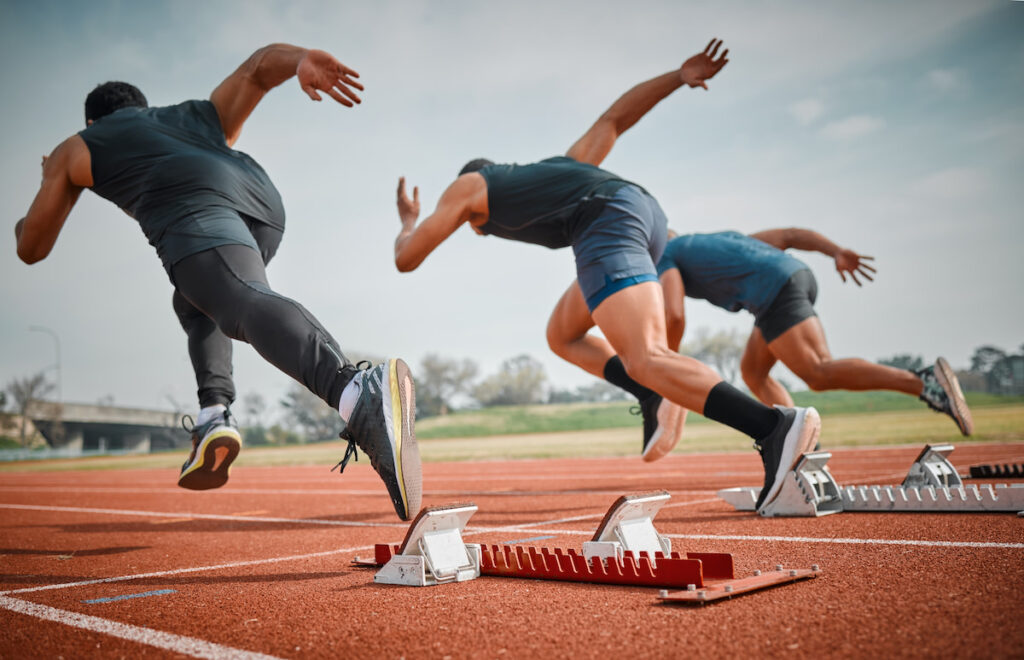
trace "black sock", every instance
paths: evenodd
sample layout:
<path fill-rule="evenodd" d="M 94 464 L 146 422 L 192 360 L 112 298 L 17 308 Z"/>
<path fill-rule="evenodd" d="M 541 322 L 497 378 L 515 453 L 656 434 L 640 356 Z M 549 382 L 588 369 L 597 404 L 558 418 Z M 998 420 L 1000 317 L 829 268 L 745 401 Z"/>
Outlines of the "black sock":
<path fill-rule="evenodd" d="M 656 393 L 632 379 L 626 371 L 618 355 L 613 355 L 604 366 L 603 373 L 605 380 L 612 384 L 617 386 L 635 396 L 638 400 L 642 401 Z"/>
<path fill-rule="evenodd" d="M 759 441 L 768 436 L 776 427 L 782 418 L 780 410 L 766 406 L 740 391 L 723 380 L 711 389 L 704 405 L 704 416 L 729 426 Z"/>

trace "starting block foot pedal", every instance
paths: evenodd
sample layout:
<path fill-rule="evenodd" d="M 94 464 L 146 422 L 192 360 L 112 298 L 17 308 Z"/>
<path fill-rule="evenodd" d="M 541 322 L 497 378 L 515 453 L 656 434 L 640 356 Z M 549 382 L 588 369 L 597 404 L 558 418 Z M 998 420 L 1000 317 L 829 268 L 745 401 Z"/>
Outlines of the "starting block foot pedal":
<path fill-rule="evenodd" d="M 827 463 L 831 456 L 830 452 L 810 452 L 804 454 L 794 469 L 786 474 L 778 495 L 773 501 L 763 506 L 759 513 L 765 517 L 818 517 L 843 511 L 841 494 L 838 486 L 827 467 Z M 723 489 L 717 493 L 719 497 L 730 503 L 739 511 L 753 511 L 761 488 L 751 487 Z"/>
<path fill-rule="evenodd" d="M 645 553 L 653 562 L 658 553 L 667 557 L 671 555 L 671 541 L 658 533 L 653 524 L 653 519 L 662 506 L 670 499 L 669 493 L 665 490 L 644 494 L 624 495 L 616 500 L 606 514 L 591 540 L 583 543 L 583 555 L 589 561 L 596 557 L 622 561 L 627 551 L 638 557 Z"/>
<path fill-rule="evenodd" d="M 460 582 L 480 577 L 480 544 L 464 544 L 461 534 L 471 517 L 478 509 L 475 504 L 456 504 L 447 506 L 424 508 L 414 519 L 403 542 L 397 549 L 397 553 L 392 553 L 389 546 L 377 547 L 376 554 L 382 556 L 391 555 L 374 577 L 376 583 L 412 586 L 427 586 L 450 582 Z M 358 558 L 355 563 L 359 565 L 376 565 Z"/>
<path fill-rule="evenodd" d="M 819 566 L 815 564 L 809 569 L 785 569 L 780 565 L 775 566 L 776 570 L 767 572 L 755 571 L 752 576 L 725 581 L 710 582 L 702 587 L 691 585 L 684 591 L 660 590 L 659 600 L 666 602 L 675 602 L 704 603 L 735 596 L 781 584 L 814 578 L 821 574 Z"/>
<path fill-rule="evenodd" d="M 903 488 L 920 488 L 924 487 L 945 488 L 957 488 L 963 485 L 962 479 L 948 458 L 949 454 L 954 450 L 953 444 L 942 444 L 940 445 L 926 445 L 915 460 L 902 484 Z"/>

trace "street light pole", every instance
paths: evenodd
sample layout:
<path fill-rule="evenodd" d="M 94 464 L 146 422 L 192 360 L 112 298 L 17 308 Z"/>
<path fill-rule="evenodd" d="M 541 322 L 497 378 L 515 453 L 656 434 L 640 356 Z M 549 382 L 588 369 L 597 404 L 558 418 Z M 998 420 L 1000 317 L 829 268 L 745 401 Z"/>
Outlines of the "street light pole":
<path fill-rule="evenodd" d="M 32 331 L 42 332 L 50 335 L 54 342 L 56 354 L 57 390 L 57 400 L 58 404 L 62 404 L 62 388 L 61 365 L 61 355 L 59 338 L 56 332 L 49 328 L 44 326 L 38 326 L 34 325 L 29 328 Z"/>

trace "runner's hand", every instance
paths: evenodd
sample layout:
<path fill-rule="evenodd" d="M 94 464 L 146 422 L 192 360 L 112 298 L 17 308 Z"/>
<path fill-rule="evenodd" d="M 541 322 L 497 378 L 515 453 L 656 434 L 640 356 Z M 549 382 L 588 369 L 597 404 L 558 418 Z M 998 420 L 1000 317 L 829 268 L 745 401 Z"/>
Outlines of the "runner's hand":
<path fill-rule="evenodd" d="M 418 193 L 418 187 L 414 187 L 412 200 L 408 197 L 405 187 L 405 178 L 400 176 L 397 192 L 397 202 L 398 212 L 403 225 L 411 225 L 415 223 L 420 213 L 420 203 Z"/>
<path fill-rule="evenodd" d="M 309 50 L 297 66 L 296 73 L 301 87 L 312 100 L 319 101 L 323 99 L 318 92 L 325 92 L 339 103 L 347 107 L 353 107 L 353 103 L 358 104 L 362 101 L 352 88 L 362 91 L 364 86 L 356 80 L 360 74 L 341 63 L 330 54 L 319 50 Z"/>
<path fill-rule="evenodd" d="M 864 261 L 873 260 L 873 257 L 869 256 L 861 255 L 849 249 L 842 249 L 835 256 L 836 269 L 845 284 L 846 280 L 846 274 L 848 274 L 858 286 L 862 286 L 858 278 L 858 274 L 869 281 L 873 281 L 872 274 L 876 273 L 876 269 Z"/>
<path fill-rule="evenodd" d="M 725 49 L 717 59 L 715 58 L 723 41 L 713 38 L 704 51 L 686 60 L 680 69 L 680 77 L 683 83 L 691 87 L 700 87 L 707 89 L 705 81 L 713 77 L 723 68 L 728 61 L 727 56 L 729 49 Z"/>

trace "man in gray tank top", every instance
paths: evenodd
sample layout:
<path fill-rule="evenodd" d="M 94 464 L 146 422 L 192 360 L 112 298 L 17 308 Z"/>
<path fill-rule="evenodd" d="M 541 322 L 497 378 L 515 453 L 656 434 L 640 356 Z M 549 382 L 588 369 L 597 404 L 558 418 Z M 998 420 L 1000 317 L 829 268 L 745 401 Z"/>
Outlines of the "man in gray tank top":
<path fill-rule="evenodd" d="M 193 100 L 167 107 L 149 108 L 144 95 L 129 83 L 113 82 L 98 86 L 86 99 L 86 129 L 62 142 L 44 162 L 42 185 L 26 216 L 16 226 L 18 256 L 29 265 L 46 257 L 83 188 L 90 188 L 134 218 L 159 256 L 174 286 L 173 308 L 188 337 L 188 348 L 197 379 L 200 412 L 192 427 L 193 450 L 182 467 L 178 482 L 184 488 L 202 490 L 223 486 L 242 442 L 229 407 L 235 396 L 231 365 L 231 338 L 251 344 L 263 357 L 339 411 L 346 425 L 342 435 L 350 444 L 340 464 L 343 470 L 357 446 L 370 456 L 371 463 L 384 481 L 398 516 L 407 520 L 419 512 L 421 497 L 421 468 L 413 427 L 415 412 L 414 387 L 405 362 L 394 358 L 372 368 L 351 365 L 336 342 L 308 310 L 270 289 L 265 270 L 281 239 L 286 218 L 279 194 L 262 168 L 246 154 L 232 149 L 247 118 L 267 92 L 294 76 L 312 100 L 321 100 L 321 91 L 348 108 L 360 102 L 358 74 L 324 51 L 274 44 L 258 50 L 216 88 L 208 100 Z"/>
<path fill-rule="evenodd" d="M 769 408 L 731 386 L 706 365 L 671 350 L 667 345 L 662 294 L 655 266 L 666 244 L 666 218 L 657 202 L 640 187 L 599 167 L 619 136 L 673 91 L 683 86 L 707 88 L 706 84 L 727 62 L 727 50 L 718 55 L 721 42 L 714 39 L 702 52 L 690 58 L 679 68 L 635 86 L 616 101 L 564 155 L 525 165 L 498 165 L 483 159 L 469 162 L 442 195 L 434 212 L 419 223 L 418 188 L 408 197 L 403 178 L 399 182 L 397 204 L 402 227 L 395 244 L 396 267 L 403 272 L 414 270 L 436 247 L 464 223 L 479 233 L 556 248 L 573 247 L 578 277 L 558 303 L 548 324 L 549 345 L 563 358 L 630 391 L 640 399 L 645 418 L 644 458 L 651 461 L 669 452 L 678 439 L 685 409 L 693 410 L 752 436 L 765 464 L 765 483 L 756 506 L 760 508 L 778 495 L 783 475 L 793 467 L 802 453 L 814 446 L 821 424 L 814 409 Z M 595 324 L 601 329 L 604 338 L 588 333 Z"/>

